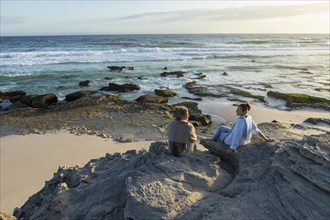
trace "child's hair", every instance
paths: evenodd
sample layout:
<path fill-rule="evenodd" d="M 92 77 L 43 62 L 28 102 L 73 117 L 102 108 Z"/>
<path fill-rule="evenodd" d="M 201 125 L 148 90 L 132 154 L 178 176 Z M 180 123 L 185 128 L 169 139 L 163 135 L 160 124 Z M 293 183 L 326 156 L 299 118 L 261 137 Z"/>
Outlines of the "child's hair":
<path fill-rule="evenodd" d="M 183 106 L 176 106 L 175 109 L 175 115 L 174 115 L 177 120 L 181 120 L 185 117 L 184 116 L 188 115 L 189 112 L 187 107 Z"/>
<path fill-rule="evenodd" d="M 241 109 L 243 112 L 247 112 L 250 111 L 251 107 L 251 104 L 248 102 L 246 102 L 246 103 L 238 105 Z"/>

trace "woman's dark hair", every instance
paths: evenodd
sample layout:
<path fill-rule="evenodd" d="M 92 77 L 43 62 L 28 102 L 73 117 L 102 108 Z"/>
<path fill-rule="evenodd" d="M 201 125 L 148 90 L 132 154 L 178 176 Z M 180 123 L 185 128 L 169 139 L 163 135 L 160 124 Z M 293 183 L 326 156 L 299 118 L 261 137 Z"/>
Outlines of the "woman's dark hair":
<path fill-rule="evenodd" d="M 251 104 L 248 102 L 246 102 L 246 103 L 238 105 L 238 107 L 240 107 L 243 112 L 247 112 L 250 111 L 251 107 Z"/>

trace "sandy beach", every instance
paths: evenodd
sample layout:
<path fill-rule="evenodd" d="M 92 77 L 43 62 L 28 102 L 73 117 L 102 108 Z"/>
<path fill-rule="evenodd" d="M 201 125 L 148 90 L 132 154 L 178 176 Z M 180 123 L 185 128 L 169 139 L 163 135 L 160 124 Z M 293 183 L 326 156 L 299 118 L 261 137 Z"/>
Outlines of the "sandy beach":
<path fill-rule="evenodd" d="M 12 214 L 14 208 L 22 206 L 29 197 L 41 189 L 44 185 L 45 181 L 51 179 L 54 172 L 56 172 L 59 166 L 84 166 L 89 160 L 105 156 L 107 153 L 112 154 L 118 152 L 122 153 L 134 149 L 139 150 L 143 148 L 148 148 L 150 141 L 146 141 L 127 143 L 121 143 L 115 142 L 110 139 L 106 139 L 94 136 L 86 135 L 77 136 L 66 132 L 50 133 L 41 135 L 33 134 L 22 136 L 17 135 L 2 137 L 1 142 L 1 211 Z"/>

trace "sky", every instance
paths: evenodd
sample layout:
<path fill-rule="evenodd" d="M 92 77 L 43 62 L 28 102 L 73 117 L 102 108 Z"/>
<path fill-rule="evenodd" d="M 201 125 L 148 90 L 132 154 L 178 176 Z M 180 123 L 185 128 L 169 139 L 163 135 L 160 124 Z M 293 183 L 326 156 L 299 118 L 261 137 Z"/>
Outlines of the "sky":
<path fill-rule="evenodd" d="M 176 1 L 165 0 L 161 1 L 131 1 L 119 0 L 115 1 L 79 0 L 72 1 L 62 0 L 53 1 L 49 0 L 38 0 L 34 1 L 26 0 L 0 0 L 0 36 L 9 36 L 50 35 L 108 34 L 172 34 L 243 33 L 329 33 L 330 21 L 330 1 L 309 1 L 305 0 L 301 1 L 279 0 L 275 1 L 267 0 L 254 1 L 250 0 L 240 1 L 227 1 L 223 0 L 213 1 L 190 1 L 186 0 Z"/>

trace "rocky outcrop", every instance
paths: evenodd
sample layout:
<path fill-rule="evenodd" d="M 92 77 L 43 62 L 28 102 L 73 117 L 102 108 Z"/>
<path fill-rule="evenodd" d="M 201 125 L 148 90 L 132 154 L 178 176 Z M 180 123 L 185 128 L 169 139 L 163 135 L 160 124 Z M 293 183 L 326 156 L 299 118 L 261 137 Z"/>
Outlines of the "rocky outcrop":
<path fill-rule="evenodd" d="M 27 106 L 29 106 L 35 108 L 42 108 L 50 105 L 55 104 L 59 101 L 58 100 L 57 96 L 51 93 L 47 94 L 41 95 L 36 95 L 34 94 L 25 96 L 21 98 L 18 102 L 19 102 Z M 16 106 L 21 106 L 21 104 L 16 103 Z"/>
<path fill-rule="evenodd" d="M 80 91 L 77 91 L 69 94 L 65 96 L 65 100 L 68 102 L 74 101 L 79 99 L 83 97 L 89 97 L 94 94 L 96 93 L 96 91 L 88 90 L 84 90 Z"/>
<path fill-rule="evenodd" d="M 134 67 L 132 67 L 126 66 L 128 67 L 124 66 L 107 66 L 107 68 L 111 71 L 119 71 L 130 70 L 134 70 Z"/>
<path fill-rule="evenodd" d="M 177 95 L 177 93 L 169 89 L 155 89 L 155 91 L 156 95 L 166 97 L 172 97 Z"/>
<path fill-rule="evenodd" d="M 131 92 L 135 90 L 139 90 L 140 88 L 140 86 L 139 85 L 131 84 L 122 84 L 122 85 L 114 83 L 109 83 L 109 86 L 107 87 L 103 87 L 99 90 L 104 91 L 108 91 L 125 92 Z"/>
<path fill-rule="evenodd" d="M 136 101 L 138 102 L 155 103 L 166 103 L 168 102 L 168 98 L 166 97 L 159 96 L 154 94 L 147 94 L 143 95 L 137 98 Z"/>
<path fill-rule="evenodd" d="M 90 81 L 88 80 L 84 81 L 79 82 L 79 86 L 89 86 Z"/>
<path fill-rule="evenodd" d="M 45 107 L 50 105 L 55 104 L 58 102 L 58 99 L 56 95 L 51 93 L 43 95 L 39 95 L 31 100 L 31 102 L 30 106 L 34 108 L 40 108 Z"/>
<path fill-rule="evenodd" d="M 171 75 L 175 75 L 177 77 L 183 77 L 186 72 L 187 71 L 165 71 L 160 74 L 161 77 L 165 77 Z"/>
<path fill-rule="evenodd" d="M 320 123 L 324 123 L 325 124 L 330 125 L 330 119 L 322 118 L 309 118 L 304 121 L 306 123 L 310 123 L 316 125 Z"/>
<path fill-rule="evenodd" d="M 200 85 L 193 81 L 194 82 L 189 82 L 185 84 L 185 88 L 191 93 L 195 95 L 201 96 L 220 97 L 230 97 L 231 95 L 235 95 L 241 97 L 243 97 L 252 98 L 261 102 L 265 102 L 265 100 L 263 96 L 253 94 L 249 92 L 229 86 L 225 85 Z"/>
<path fill-rule="evenodd" d="M 303 107 L 307 107 L 322 108 L 326 110 L 330 110 L 330 100 L 324 98 L 312 96 L 304 94 L 288 93 L 283 93 L 272 91 L 267 92 L 267 96 L 284 100 L 286 100 L 286 106 L 292 108 Z"/>
<path fill-rule="evenodd" d="M 330 214 L 328 206 L 330 199 L 330 133 L 322 133 L 318 135 L 302 136 L 302 132 L 312 128 L 305 128 L 297 132 L 296 128 L 276 123 L 263 123 L 258 126 L 264 131 L 275 131 L 271 134 L 278 140 L 274 143 L 264 143 L 257 139 L 247 146 L 239 147 L 235 153 L 229 154 L 225 151 L 227 146 L 207 140 L 202 142 L 212 153 L 198 151 L 193 154 L 185 154 L 180 157 L 175 157 L 169 154 L 166 143 L 162 142 L 153 143 L 147 151 L 129 151 L 124 154 L 117 153 L 113 155 L 108 154 L 104 157 L 92 160 L 83 167 L 60 168 L 51 180 L 47 181 L 44 188 L 33 196 L 20 208 L 16 209 L 14 215 L 19 219 L 197 219 L 230 219 L 234 218 L 238 220 L 255 219 L 310 219 L 327 220 Z"/>
<path fill-rule="evenodd" d="M 0 92 L 0 100 L 9 100 L 13 103 L 19 100 L 26 95 L 26 92 L 22 91 L 14 91 L 12 92 Z"/>
<path fill-rule="evenodd" d="M 129 151 L 124 154 L 107 155 L 102 158 L 92 160 L 82 168 L 60 168 L 51 180 L 47 181 L 43 189 L 31 197 L 20 209 L 16 209 L 14 215 L 19 219 L 127 219 L 171 219 L 183 212 L 189 211 L 189 207 L 195 203 L 204 199 L 213 191 L 219 190 L 229 184 L 233 177 L 219 167 L 219 159 L 211 155 L 199 152 L 193 155 L 187 155 L 177 158 L 169 154 L 166 143 L 156 142 L 150 146 L 149 152 L 143 151 L 139 152 Z"/>
<path fill-rule="evenodd" d="M 252 144 L 248 146 L 239 148 L 237 152 L 229 154 L 224 151 L 228 148 L 220 143 L 215 143 L 209 140 L 203 141 L 203 145 L 210 149 L 214 154 L 219 156 L 222 160 L 228 162 L 236 172 L 236 176 L 233 182 L 220 193 L 232 201 L 240 202 L 240 210 L 236 210 L 236 219 L 256 219 L 327 219 L 330 214 L 328 207 L 330 200 L 330 190 L 329 186 L 330 168 L 330 142 L 329 133 L 316 136 L 305 136 L 302 140 L 292 139 L 283 140 L 276 143 Z M 284 132 L 288 130 L 275 124 L 274 126 L 278 128 L 277 132 Z M 221 207 L 230 205 L 222 200 L 217 205 Z M 253 208 L 249 205 L 252 201 L 256 204 L 259 204 L 258 208 Z M 235 203 L 232 203 L 232 209 Z M 254 217 L 256 213 L 258 217 Z"/>
<path fill-rule="evenodd" d="M 191 79 L 202 79 L 206 78 L 206 74 L 205 76 L 204 74 L 200 72 L 198 73 L 193 74 L 199 77 L 193 78 Z"/>

